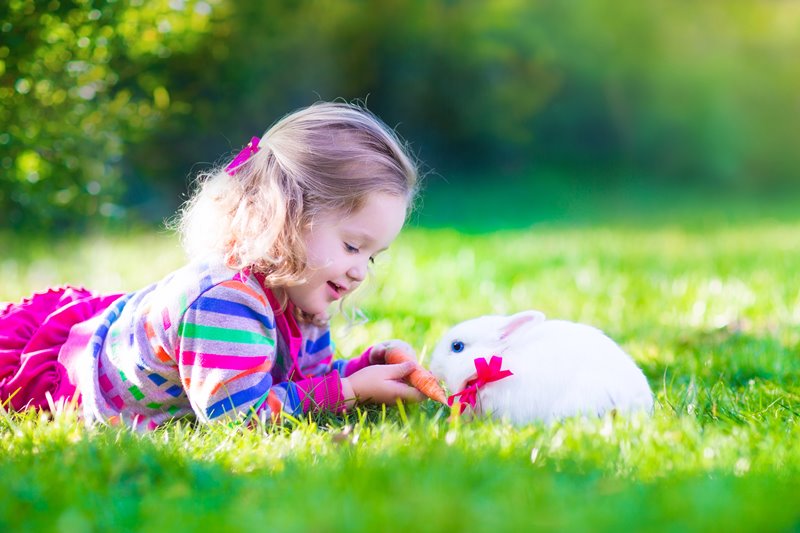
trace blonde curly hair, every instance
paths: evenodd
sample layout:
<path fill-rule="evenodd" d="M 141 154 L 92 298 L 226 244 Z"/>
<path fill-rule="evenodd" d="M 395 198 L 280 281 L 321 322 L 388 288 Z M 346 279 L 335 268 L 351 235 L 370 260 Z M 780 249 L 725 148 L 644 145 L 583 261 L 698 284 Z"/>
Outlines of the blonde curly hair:
<path fill-rule="evenodd" d="M 386 193 L 402 197 L 411 205 L 417 193 L 418 171 L 404 144 L 391 129 L 365 108 L 344 102 L 319 102 L 287 115 L 274 124 L 260 139 L 258 151 L 231 175 L 221 166 L 199 176 L 197 188 L 179 212 L 173 225 L 180 232 L 183 245 L 190 258 L 213 256 L 224 260 L 228 266 L 238 269 L 248 267 L 265 275 L 267 285 L 275 287 L 302 283 L 307 259 L 303 233 L 318 216 L 335 213 L 345 217 L 357 211 L 370 193 Z"/>

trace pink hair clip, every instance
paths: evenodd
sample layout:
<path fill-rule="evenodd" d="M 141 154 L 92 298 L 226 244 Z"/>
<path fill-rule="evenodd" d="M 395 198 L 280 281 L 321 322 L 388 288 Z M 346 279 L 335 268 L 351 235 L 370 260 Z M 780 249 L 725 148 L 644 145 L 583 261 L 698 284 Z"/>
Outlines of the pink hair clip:
<path fill-rule="evenodd" d="M 224 170 L 231 176 L 234 176 L 238 168 L 245 163 L 255 154 L 259 151 L 259 146 L 260 138 L 254 136 L 250 141 L 237 155 L 233 160 Z"/>

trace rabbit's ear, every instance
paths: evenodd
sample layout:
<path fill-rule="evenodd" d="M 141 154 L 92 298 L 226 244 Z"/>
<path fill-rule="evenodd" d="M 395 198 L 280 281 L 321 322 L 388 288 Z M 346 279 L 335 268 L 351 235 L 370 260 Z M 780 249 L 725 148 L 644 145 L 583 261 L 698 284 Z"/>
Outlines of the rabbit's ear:
<path fill-rule="evenodd" d="M 509 336 L 521 326 L 525 324 L 533 324 L 543 322 L 546 317 L 542 312 L 534 310 L 530 310 L 517 313 L 511 316 L 503 326 L 500 331 L 500 338 L 504 339 Z"/>

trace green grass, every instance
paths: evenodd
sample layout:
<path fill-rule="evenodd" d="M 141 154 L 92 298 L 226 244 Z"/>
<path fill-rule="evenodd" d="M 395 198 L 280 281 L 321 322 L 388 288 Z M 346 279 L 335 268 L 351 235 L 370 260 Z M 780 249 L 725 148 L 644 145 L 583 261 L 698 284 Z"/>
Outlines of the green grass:
<path fill-rule="evenodd" d="M 6 488 L 0 502 L 0 530 L 244 530 L 254 528 L 287 531 L 529 530 L 784 531 L 800 529 L 800 287 L 800 217 L 762 207 L 727 215 L 736 204 L 722 202 L 707 210 L 642 207 L 605 214 L 598 206 L 581 216 L 526 221 L 527 211 L 501 223 L 518 229 L 489 231 L 471 216 L 438 212 L 435 228 L 410 228 L 376 267 L 372 286 L 357 301 L 371 321 L 349 329 L 339 317 L 333 328 L 340 353 L 353 356 L 374 340 L 397 337 L 411 341 L 426 358 L 440 334 L 457 321 L 478 315 L 538 308 L 551 317 L 583 321 L 601 327 L 622 344 L 644 369 L 658 401 L 653 417 L 574 419 L 548 427 L 536 424 L 521 428 L 488 421 L 450 421 L 447 410 L 429 402 L 397 408 L 368 408 L 344 417 L 321 415 L 275 427 L 248 430 L 175 424 L 143 436 L 108 428 L 85 429 L 71 412 L 58 413 L 53 421 L 37 413 L 0 415 L 0 476 Z M 132 289 L 159 278 L 183 262 L 175 239 L 165 234 L 136 233 L 52 241 L 1 235 L 0 246 L 13 252 L 0 258 L 0 299 L 13 300 L 45 285 L 70 282 L 104 290 Z M 428 209 L 436 209 L 444 197 L 433 194 Z"/>

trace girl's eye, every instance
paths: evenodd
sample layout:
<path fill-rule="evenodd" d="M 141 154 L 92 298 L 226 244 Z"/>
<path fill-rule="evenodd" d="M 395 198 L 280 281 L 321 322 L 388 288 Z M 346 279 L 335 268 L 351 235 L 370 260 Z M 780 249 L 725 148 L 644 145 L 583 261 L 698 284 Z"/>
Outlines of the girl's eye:
<path fill-rule="evenodd" d="M 345 242 L 344 245 L 346 251 L 350 254 L 356 254 L 360 253 L 360 249 Z M 369 256 L 369 262 L 374 265 L 375 261 L 375 260 L 373 256 Z"/>
<path fill-rule="evenodd" d="M 451 350 L 456 353 L 459 353 L 463 351 L 465 347 L 464 343 L 460 341 L 453 341 L 451 345 Z"/>

